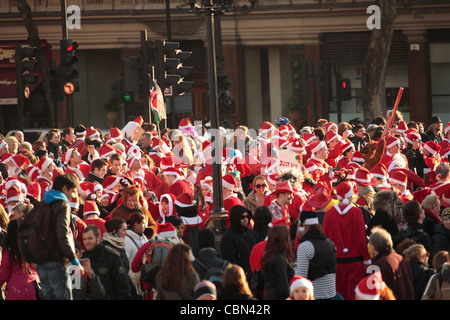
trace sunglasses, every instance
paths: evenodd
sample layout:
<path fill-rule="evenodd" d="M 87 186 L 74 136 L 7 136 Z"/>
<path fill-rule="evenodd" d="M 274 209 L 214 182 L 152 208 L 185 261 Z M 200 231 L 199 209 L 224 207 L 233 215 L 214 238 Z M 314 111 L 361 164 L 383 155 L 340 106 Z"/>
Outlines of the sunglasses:
<path fill-rule="evenodd" d="M 249 216 L 247 215 L 243 215 L 241 218 L 241 220 L 247 218 L 248 220 Z"/>
<path fill-rule="evenodd" d="M 260 188 L 264 188 L 268 186 L 265 184 L 257 184 L 256 183 L 255 188 L 259 189 Z"/>

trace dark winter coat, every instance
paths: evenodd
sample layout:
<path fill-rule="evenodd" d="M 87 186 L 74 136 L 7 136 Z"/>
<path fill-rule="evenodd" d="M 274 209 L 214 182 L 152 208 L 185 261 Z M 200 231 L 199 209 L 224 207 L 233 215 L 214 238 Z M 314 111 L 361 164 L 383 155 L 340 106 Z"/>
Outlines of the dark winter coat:
<path fill-rule="evenodd" d="M 368 222 L 367 227 L 369 234 L 371 229 L 376 226 L 380 226 L 384 229 L 389 232 L 392 238 L 396 236 L 398 232 L 398 228 L 396 223 L 393 217 L 390 216 L 387 212 L 379 210 L 376 210 L 375 214 L 372 219 Z"/>
<path fill-rule="evenodd" d="M 446 251 L 450 251 L 450 230 L 445 228 L 443 224 L 444 223 L 440 223 L 435 226 L 434 246 L 433 250 L 434 254 L 438 252 L 443 250 Z"/>
<path fill-rule="evenodd" d="M 410 262 L 410 264 L 412 275 L 414 288 L 414 292 L 415 300 L 420 300 L 426 287 L 429 280 L 434 274 L 434 269 L 429 268 L 424 264 L 420 262 Z"/>
<path fill-rule="evenodd" d="M 379 253 L 374 257 L 373 264 L 374 265 L 379 267 L 383 279 L 386 284 L 393 292 L 397 300 L 414 300 L 414 289 L 411 269 L 407 260 L 397 253 L 392 249 Z"/>
<path fill-rule="evenodd" d="M 256 300 L 255 298 L 247 294 L 239 292 L 237 290 L 226 287 L 222 287 L 222 288 L 217 298 L 219 300 Z"/>
<path fill-rule="evenodd" d="M 192 264 L 200 279 L 202 280 L 206 271 L 207 271 L 199 262 L 199 260 L 208 267 L 215 268 L 223 266 L 224 260 L 219 257 L 219 255 L 215 249 L 213 248 L 207 247 L 209 248 L 204 248 L 199 250 L 198 256 L 196 258 L 192 263 Z"/>
<path fill-rule="evenodd" d="M 95 274 L 99 277 L 102 284 L 105 289 L 105 299 L 110 300 L 127 300 L 131 299 L 131 289 L 129 285 L 128 278 L 125 267 L 118 252 L 100 243 L 96 248 L 91 251 L 85 251 L 82 258 L 90 258 L 91 266 Z"/>
<path fill-rule="evenodd" d="M 289 260 L 283 255 L 278 253 L 273 256 L 273 258 L 262 268 L 264 276 L 264 300 L 284 300 L 288 298 L 290 294 L 289 287 L 290 289 L 290 281 L 295 274 L 294 270 L 293 263 Z"/>
<path fill-rule="evenodd" d="M 234 206 L 230 211 L 230 226 L 224 233 L 220 243 L 221 257 L 231 263 L 239 265 L 243 268 L 249 282 L 250 282 L 252 274 L 249 261 L 251 250 L 257 242 L 257 235 L 255 231 L 251 229 L 241 227 L 241 218 L 243 214 L 248 212 L 249 217 L 253 217 L 251 211 L 242 206 Z M 234 208 L 239 207 L 238 211 Z"/>

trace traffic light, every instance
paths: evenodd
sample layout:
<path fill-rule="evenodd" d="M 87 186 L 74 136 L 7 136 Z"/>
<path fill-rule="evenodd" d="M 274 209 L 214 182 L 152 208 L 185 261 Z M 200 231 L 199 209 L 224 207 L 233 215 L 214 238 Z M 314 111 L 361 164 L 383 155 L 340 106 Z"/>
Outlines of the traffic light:
<path fill-rule="evenodd" d="M 78 70 L 76 65 L 78 61 L 78 57 L 76 56 L 75 52 L 78 47 L 78 43 L 69 39 L 63 39 L 60 41 L 61 61 L 61 84 L 64 94 L 68 95 L 72 95 L 75 91 L 79 91 L 78 76 Z"/>
<path fill-rule="evenodd" d="M 158 85 L 161 89 L 163 91 L 170 86 L 172 86 L 173 95 L 181 95 L 193 87 L 193 82 L 185 80 L 193 71 L 193 67 L 189 66 L 184 66 L 183 62 L 189 58 L 193 54 L 189 51 L 183 51 L 179 49 L 179 42 L 173 42 L 157 40 L 155 43 L 155 75 Z"/>
<path fill-rule="evenodd" d="M 28 99 L 30 96 L 30 89 L 29 85 L 37 84 L 38 80 L 38 75 L 30 72 L 37 70 L 37 47 L 24 46 L 19 44 L 17 47 L 15 59 L 16 65 L 17 92 L 17 97 L 19 100 Z"/>
<path fill-rule="evenodd" d="M 352 99 L 351 92 L 351 83 L 350 79 L 340 79 L 342 80 L 338 81 L 337 92 L 338 99 L 341 101 L 347 101 Z"/>

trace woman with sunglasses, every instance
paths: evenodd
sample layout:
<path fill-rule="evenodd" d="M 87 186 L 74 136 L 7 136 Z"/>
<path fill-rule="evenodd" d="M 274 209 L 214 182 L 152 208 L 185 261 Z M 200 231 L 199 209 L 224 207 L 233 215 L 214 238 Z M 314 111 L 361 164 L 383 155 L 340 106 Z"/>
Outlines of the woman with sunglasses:
<path fill-rule="evenodd" d="M 267 185 L 267 181 L 265 177 L 261 175 L 254 177 L 253 184 L 253 189 L 243 201 L 245 207 L 254 213 L 257 207 L 264 205 L 264 199 L 270 192 Z"/>

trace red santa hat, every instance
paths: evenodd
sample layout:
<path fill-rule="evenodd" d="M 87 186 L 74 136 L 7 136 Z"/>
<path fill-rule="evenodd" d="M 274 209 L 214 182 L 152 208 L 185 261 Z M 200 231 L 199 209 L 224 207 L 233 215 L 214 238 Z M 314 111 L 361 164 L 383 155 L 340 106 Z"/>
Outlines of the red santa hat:
<path fill-rule="evenodd" d="M 14 201 L 18 201 L 22 202 L 23 200 L 22 194 L 19 186 L 15 185 L 7 189 L 6 194 L 6 203 L 8 203 Z"/>
<path fill-rule="evenodd" d="M 446 147 L 448 148 L 441 148 L 440 151 L 440 156 L 443 158 L 449 157 L 450 155 L 450 147 Z M 446 162 L 446 160 L 442 159 L 443 162 Z"/>
<path fill-rule="evenodd" d="M 273 228 L 277 226 L 288 226 L 289 228 L 289 224 L 287 220 L 282 218 L 280 218 L 272 221 L 268 224 L 269 228 Z"/>
<path fill-rule="evenodd" d="M 89 137 L 95 139 L 95 138 L 99 138 L 100 136 L 99 132 L 93 127 L 92 126 L 87 128 L 86 129 L 86 137 Z"/>
<path fill-rule="evenodd" d="M 136 118 L 136 120 L 135 118 L 133 122 L 137 123 L 139 126 L 142 126 L 144 122 L 143 118 L 141 117 L 143 116 L 140 116 Z"/>
<path fill-rule="evenodd" d="M 109 158 L 112 154 L 117 153 L 118 153 L 118 150 L 112 146 L 106 143 L 105 144 L 104 143 L 100 149 L 100 157 L 103 158 Z"/>
<path fill-rule="evenodd" d="M 128 169 L 130 169 L 135 161 L 138 161 L 139 163 L 139 158 L 133 155 L 127 159 L 127 165 Z"/>
<path fill-rule="evenodd" d="M 310 292 L 311 296 L 314 296 L 314 288 L 312 282 L 308 279 L 302 276 L 298 275 L 294 275 L 291 279 L 290 284 L 290 293 L 291 297 L 296 288 L 306 288 Z"/>
<path fill-rule="evenodd" d="M 334 127 L 337 130 L 338 129 L 336 124 L 332 122 L 329 122 L 325 124 L 325 129 L 327 130 L 325 130 L 327 133 L 331 131 Z"/>
<path fill-rule="evenodd" d="M 364 159 L 361 152 L 359 151 L 355 151 L 355 152 L 352 158 L 352 161 L 360 163 L 364 163 Z"/>
<path fill-rule="evenodd" d="M 175 205 L 180 207 L 182 208 L 186 208 L 194 206 L 196 203 L 192 195 L 185 193 L 180 193 L 176 198 L 174 202 Z"/>
<path fill-rule="evenodd" d="M 289 149 L 297 153 L 303 153 L 305 152 L 304 147 L 303 147 L 301 142 L 300 139 L 296 138 L 292 140 L 290 144 Z"/>
<path fill-rule="evenodd" d="M 12 160 L 13 154 L 8 152 L 6 153 L 4 153 L 1 158 L 1 163 L 4 163 L 5 164 Z"/>
<path fill-rule="evenodd" d="M 375 184 L 376 180 L 376 178 L 372 178 L 369 171 L 365 168 L 363 167 L 361 167 L 356 170 L 354 180 L 360 184 L 366 186 L 370 186 Z"/>
<path fill-rule="evenodd" d="M 175 228 L 171 223 L 168 222 L 163 224 L 158 224 L 158 229 L 157 234 L 162 237 L 165 238 L 176 238 L 177 236 L 177 232 Z"/>
<path fill-rule="evenodd" d="M 350 183 L 346 181 L 342 181 L 342 182 L 338 184 L 334 190 L 336 195 L 337 199 L 342 201 L 342 203 L 347 204 L 349 204 L 353 195 L 353 189 L 350 184 Z"/>
<path fill-rule="evenodd" d="M 27 186 L 27 195 L 31 196 L 37 199 L 41 194 L 41 188 L 39 183 L 37 182 L 30 182 Z"/>
<path fill-rule="evenodd" d="M 73 153 L 75 149 L 73 148 L 69 148 L 62 156 L 62 162 L 66 165 L 68 165 L 69 161 L 72 156 Z"/>
<path fill-rule="evenodd" d="M 227 174 L 222 177 L 222 186 L 226 188 L 226 189 L 233 190 L 237 187 L 237 184 L 235 179 L 233 175 L 231 174 Z"/>
<path fill-rule="evenodd" d="M 294 193 L 292 186 L 289 181 L 280 181 L 276 184 L 276 188 L 273 193 L 275 194 L 286 193 Z"/>
<path fill-rule="evenodd" d="M 174 164 L 173 160 L 171 156 L 166 156 L 162 158 L 160 162 L 160 167 L 162 170 L 166 170 L 166 169 L 174 166 Z"/>
<path fill-rule="evenodd" d="M 386 138 L 386 149 L 388 150 L 398 144 L 400 144 L 400 140 L 398 138 L 391 136 L 390 136 Z"/>
<path fill-rule="evenodd" d="M 37 167 L 39 173 L 40 173 L 44 172 L 53 161 L 51 158 L 46 157 L 42 157 L 35 166 Z"/>
<path fill-rule="evenodd" d="M 181 129 L 185 129 L 193 127 L 193 126 L 191 122 L 188 118 L 185 118 L 180 121 L 179 126 L 178 128 Z"/>
<path fill-rule="evenodd" d="M 405 135 L 405 141 L 410 144 L 413 144 L 414 140 L 421 139 L 421 137 L 419 133 L 413 130 L 414 131 L 412 131 Z"/>
<path fill-rule="evenodd" d="M 279 132 L 284 135 L 288 135 L 289 133 L 289 127 L 286 125 L 281 125 L 279 128 Z"/>
<path fill-rule="evenodd" d="M 443 191 L 440 197 L 441 206 L 447 207 L 444 211 L 449 209 L 447 208 L 450 207 L 450 188 L 447 188 L 447 190 Z"/>
<path fill-rule="evenodd" d="M 24 165 L 25 164 L 30 164 L 29 159 L 21 154 L 17 154 L 13 156 L 12 157 L 11 162 L 18 167 L 22 168 Z"/>
<path fill-rule="evenodd" d="M 396 130 L 396 132 L 398 132 L 402 134 L 405 133 L 408 128 L 407 129 L 407 125 L 405 121 L 401 120 L 400 122 L 399 120 L 398 126 Z"/>
<path fill-rule="evenodd" d="M 450 130 L 450 121 L 445 127 L 443 131 L 444 131 L 444 132 L 445 137 Z"/>
<path fill-rule="evenodd" d="M 440 146 L 433 141 L 429 141 L 423 144 L 424 151 L 425 150 L 426 150 L 432 155 L 436 155 L 440 150 Z"/>
<path fill-rule="evenodd" d="M 267 178 L 266 178 L 269 183 L 273 185 L 276 185 L 279 180 L 279 176 L 277 172 L 276 172 L 274 173 L 273 173 L 267 176 Z"/>
<path fill-rule="evenodd" d="M 303 138 L 308 146 L 309 145 L 313 142 L 313 141 L 317 139 L 317 136 L 311 133 L 305 132 L 307 133 L 303 133 Z"/>
<path fill-rule="evenodd" d="M 84 216 L 91 214 L 95 214 L 100 215 L 100 212 L 98 207 L 95 201 L 93 200 L 86 200 L 83 207 L 83 216 Z"/>
<path fill-rule="evenodd" d="M 207 140 L 206 139 L 203 143 L 202 141 L 202 149 L 203 151 L 207 149 L 206 148 L 210 147 L 211 145 L 211 141 Z"/>
<path fill-rule="evenodd" d="M 428 188 L 423 188 L 425 189 L 418 190 L 414 192 L 412 194 L 415 200 L 417 200 L 421 205 L 423 201 L 428 195 L 435 194 L 434 191 Z"/>
<path fill-rule="evenodd" d="M 201 179 L 200 186 L 201 187 L 206 187 L 210 189 L 214 188 L 213 187 L 213 181 L 211 176 L 206 176 L 202 181 Z"/>
<path fill-rule="evenodd" d="M 293 127 L 291 123 L 287 123 L 286 126 L 288 127 L 289 131 L 289 133 L 294 133 L 295 135 L 296 131 L 294 127 Z"/>
<path fill-rule="evenodd" d="M 326 145 L 324 141 L 316 141 L 310 144 L 311 151 L 312 155 L 313 154 L 317 152 L 323 148 L 327 146 Z"/>
<path fill-rule="evenodd" d="M 339 135 L 333 131 L 328 131 L 326 134 L 326 142 L 327 144 L 331 142 L 336 139 L 339 139 Z"/>
<path fill-rule="evenodd" d="M 132 145 L 128 148 L 127 153 L 127 158 L 130 157 L 134 156 L 138 158 L 140 158 L 142 156 L 143 152 L 137 145 Z"/>
<path fill-rule="evenodd" d="M 94 199 L 96 198 L 95 191 L 95 185 L 93 182 L 89 181 L 84 181 L 79 184 L 79 186 L 80 188 L 87 200 L 88 199 Z"/>
<path fill-rule="evenodd" d="M 381 272 L 377 271 L 362 279 L 355 288 L 355 294 L 364 300 L 379 300 L 380 296 L 381 290 L 385 288 L 385 284 L 382 279 Z"/>
<path fill-rule="evenodd" d="M 331 195 L 330 191 L 326 186 L 322 184 L 317 184 L 312 190 L 311 189 L 307 200 L 307 204 L 312 208 L 318 209 L 322 209 L 326 207 L 329 203 L 331 200 Z M 307 210 L 308 212 L 307 208 L 302 208 L 302 210 Z M 314 211 L 314 209 L 313 209 L 309 211 Z"/>
<path fill-rule="evenodd" d="M 102 187 L 105 189 L 111 190 L 119 183 L 120 179 L 121 178 L 115 175 L 108 175 L 103 181 Z"/>
<path fill-rule="evenodd" d="M 165 169 L 164 170 L 162 174 L 165 175 L 171 175 L 175 176 L 179 178 L 183 176 L 183 175 L 177 168 L 173 167 L 169 167 Z"/>
<path fill-rule="evenodd" d="M 159 210 L 160 216 L 164 219 L 166 215 L 164 213 L 162 209 L 161 203 L 162 203 L 164 199 L 167 200 L 167 201 L 169 205 L 169 211 L 168 216 L 170 216 L 174 214 L 174 204 L 176 200 L 176 196 L 173 194 L 164 194 L 160 196 L 159 204 L 160 202 Z"/>
<path fill-rule="evenodd" d="M 354 144 L 349 140 L 345 140 L 342 145 L 341 148 L 341 153 L 343 153 L 350 149 L 355 149 Z"/>
<path fill-rule="evenodd" d="M 390 176 L 389 181 L 395 183 L 402 185 L 406 187 L 407 185 L 407 176 L 404 172 L 400 171 L 396 171 L 390 174 Z"/>
<path fill-rule="evenodd" d="M 259 130 L 260 134 L 264 134 L 275 130 L 275 126 L 271 123 L 267 121 L 263 121 L 265 122 L 262 122 L 259 128 Z"/>
<path fill-rule="evenodd" d="M 388 174 L 386 166 L 383 164 L 378 164 L 374 166 L 370 171 L 371 176 L 375 178 L 387 179 L 388 178 Z"/>
<path fill-rule="evenodd" d="M 113 128 L 110 128 L 110 138 L 111 138 L 117 141 L 118 139 L 122 139 L 122 132 L 119 128 L 115 127 L 111 127 Z"/>

